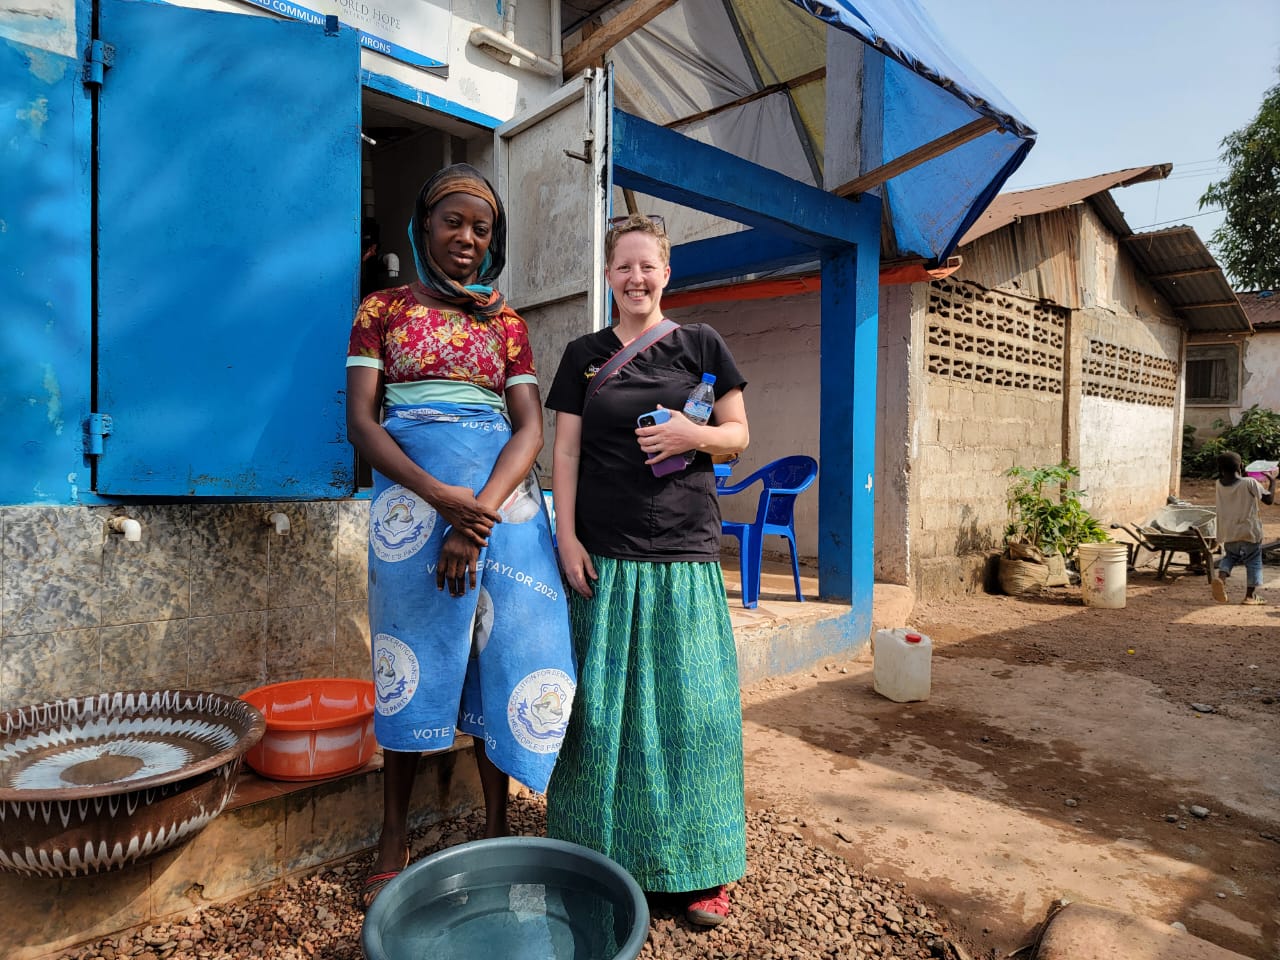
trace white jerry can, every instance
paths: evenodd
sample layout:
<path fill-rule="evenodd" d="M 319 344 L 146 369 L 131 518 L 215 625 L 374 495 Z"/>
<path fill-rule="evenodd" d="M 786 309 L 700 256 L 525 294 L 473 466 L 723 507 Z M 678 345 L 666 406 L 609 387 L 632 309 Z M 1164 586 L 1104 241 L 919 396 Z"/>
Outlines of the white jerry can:
<path fill-rule="evenodd" d="M 930 693 L 932 644 L 929 637 L 906 628 L 877 630 L 873 640 L 873 685 L 876 692 L 896 702 L 918 701 L 927 699 Z"/>

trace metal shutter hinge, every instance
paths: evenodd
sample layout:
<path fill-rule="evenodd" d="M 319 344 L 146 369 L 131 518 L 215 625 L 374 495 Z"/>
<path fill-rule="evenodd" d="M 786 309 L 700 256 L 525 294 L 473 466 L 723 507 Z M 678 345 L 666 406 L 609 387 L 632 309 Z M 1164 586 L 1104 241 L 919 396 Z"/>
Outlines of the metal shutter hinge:
<path fill-rule="evenodd" d="M 112 419 L 110 415 L 99 413 L 91 413 L 85 423 L 85 451 L 87 456 L 101 456 L 104 451 L 104 438 L 112 432 Z"/>
<path fill-rule="evenodd" d="M 101 40 L 93 39 L 86 50 L 83 75 L 83 82 L 89 86 L 102 86 L 105 70 L 113 65 L 115 53 L 114 46 Z"/>

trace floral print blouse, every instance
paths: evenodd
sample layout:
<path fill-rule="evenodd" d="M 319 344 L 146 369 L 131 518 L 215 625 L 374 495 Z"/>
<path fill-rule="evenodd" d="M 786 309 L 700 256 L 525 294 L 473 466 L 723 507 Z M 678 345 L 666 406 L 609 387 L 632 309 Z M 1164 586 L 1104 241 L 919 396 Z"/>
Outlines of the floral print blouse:
<path fill-rule="evenodd" d="M 354 319 L 348 348 L 348 364 L 379 366 L 388 385 L 436 380 L 469 383 L 502 396 L 507 386 L 515 382 L 536 382 L 535 366 L 524 320 L 510 311 L 484 323 L 459 310 L 420 304 L 409 285 L 375 292 L 363 300 Z"/>

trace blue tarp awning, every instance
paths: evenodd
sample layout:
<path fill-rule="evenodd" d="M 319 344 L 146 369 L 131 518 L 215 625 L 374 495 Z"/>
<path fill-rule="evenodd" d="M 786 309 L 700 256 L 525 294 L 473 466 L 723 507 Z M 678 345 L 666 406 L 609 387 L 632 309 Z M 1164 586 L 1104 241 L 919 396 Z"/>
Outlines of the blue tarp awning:
<path fill-rule="evenodd" d="M 806 183 L 833 191 L 916 152 L 938 154 L 905 169 L 885 168 L 894 175 L 869 188 L 880 194 L 887 208 L 881 253 L 887 258 L 944 259 L 1024 159 L 1036 134 L 997 90 L 945 43 L 915 0 L 832 0 L 682 0 L 612 48 L 616 98 L 622 109 Z M 699 239 L 719 232 L 703 215 L 671 213 L 676 241 Z M 828 42 L 829 27 L 859 39 L 865 46 Z M 968 139 L 941 152 L 937 141 L 967 130 Z M 828 171 L 851 171 L 846 177 Z"/>

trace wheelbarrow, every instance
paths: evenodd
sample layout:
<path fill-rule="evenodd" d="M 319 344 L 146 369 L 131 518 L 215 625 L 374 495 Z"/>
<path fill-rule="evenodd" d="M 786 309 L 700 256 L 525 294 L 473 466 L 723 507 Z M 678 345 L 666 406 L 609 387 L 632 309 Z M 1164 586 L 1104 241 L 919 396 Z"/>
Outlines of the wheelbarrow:
<path fill-rule="evenodd" d="M 1213 576 L 1212 556 L 1218 545 L 1216 539 L 1216 514 L 1212 509 L 1182 506 L 1170 506 L 1161 510 L 1155 517 L 1143 524 L 1137 525 L 1115 524 L 1133 538 L 1135 545 L 1158 555 L 1157 568 L 1157 579 L 1163 579 L 1176 554 L 1185 553 L 1188 558 L 1185 565 L 1190 568 L 1198 563 L 1203 564 L 1207 580 L 1211 585 Z M 1133 567 L 1136 556 L 1136 549 L 1130 551 L 1129 566 Z"/>

